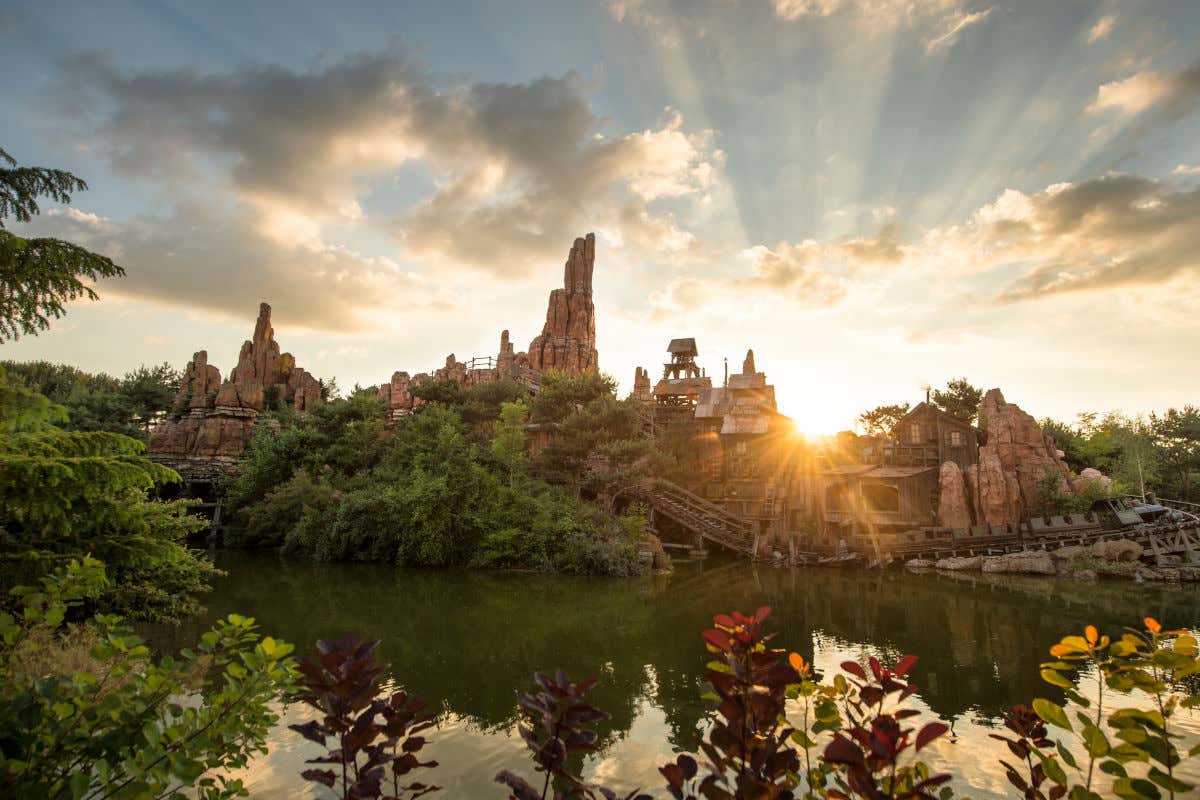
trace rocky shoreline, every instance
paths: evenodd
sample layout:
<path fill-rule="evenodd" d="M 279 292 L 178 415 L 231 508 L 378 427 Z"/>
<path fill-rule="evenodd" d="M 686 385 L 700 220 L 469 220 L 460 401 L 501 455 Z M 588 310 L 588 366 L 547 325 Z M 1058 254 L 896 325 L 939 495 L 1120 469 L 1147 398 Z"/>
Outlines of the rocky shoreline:
<path fill-rule="evenodd" d="M 1154 566 L 1141 561 L 1147 555 L 1141 545 L 1129 540 L 1100 541 L 1090 546 L 1070 546 L 1052 550 L 1033 550 L 993 556 L 954 557 L 937 560 L 913 559 L 904 564 L 910 571 L 969 572 L 1056 576 L 1083 580 L 1114 579 L 1167 582 L 1200 582 L 1200 566 L 1184 564 L 1178 556 L 1160 556 Z"/>

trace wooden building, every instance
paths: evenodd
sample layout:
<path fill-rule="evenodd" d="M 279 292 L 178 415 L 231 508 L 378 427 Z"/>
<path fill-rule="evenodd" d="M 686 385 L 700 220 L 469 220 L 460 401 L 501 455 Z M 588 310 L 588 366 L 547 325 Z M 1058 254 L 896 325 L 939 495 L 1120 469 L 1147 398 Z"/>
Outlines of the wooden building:
<path fill-rule="evenodd" d="M 732 513 L 754 522 L 759 533 L 767 534 L 786 550 L 788 531 L 801 526 L 806 515 L 808 491 L 805 476 L 811 474 L 809 451 L 795 433 L 795 426 L 790 418 L 778 412 L 774 387 L 767 383 L 766 374 L 756 370 L 753 351 L 748 351 L 741 373 L 728 376 L 723 386 L 707 388 L 699 398 L 694 414 L 697 442 L 702 456 L 698 493 Z"/>
<path fill-rule="evenodd" d="M 867 549 L 872 537 L 886 537 L 917 528 L 936 526 L 940 464 L 953 460 L 963 469 L 978 462 L 981 433 L 971 424 L 940 409 L 928 402 L 921 402 L 897 423 L 890 437 L 863 438 L 858 463 L 828 466 L 817 473 L 816 510 L 819 544 L 831 546 L 843 540 L 852 547 Z"/>

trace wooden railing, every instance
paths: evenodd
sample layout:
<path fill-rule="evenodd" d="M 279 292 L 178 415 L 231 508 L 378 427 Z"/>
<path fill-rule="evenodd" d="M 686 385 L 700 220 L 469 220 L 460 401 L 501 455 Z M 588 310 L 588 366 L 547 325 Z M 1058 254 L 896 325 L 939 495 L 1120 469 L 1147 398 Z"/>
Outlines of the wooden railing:
<path fill-rule="evenodd" d="M 671 482 L 661 479 L 654 479 L 631 489 L 630 492 L 649 504 L 656 512 L 663 514 L 707 540 L 746 555 L 753 556 L 755 548 L 755 537 L 752 523 L 728 512 L 723 508 Z"/>

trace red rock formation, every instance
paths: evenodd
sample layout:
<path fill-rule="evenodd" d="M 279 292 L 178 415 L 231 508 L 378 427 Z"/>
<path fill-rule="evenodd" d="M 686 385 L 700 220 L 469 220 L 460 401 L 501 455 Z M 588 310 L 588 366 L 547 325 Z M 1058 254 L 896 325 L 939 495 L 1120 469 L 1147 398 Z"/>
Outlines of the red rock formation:
<path fill-rule="evenodd" d="M 202 350 L 195 353 L 192 360 L 188 363 L 184 371 L 179 391 L 174 401 L 175 411 L 182 412 L 193 408 L 201 409 L 210 407 L 221 383 L 220 371 L 216 367 L 207 364 L 207 352 Z"/>
<path fill-rule="evenodd" d="M 564 288 L 553 290 L 550 296 L 545 324 L 542 333 L 531 342 L 528 350 L 529 366 L 536 370 L 559 369 L 574 375 L 598 369 L 598 355 L 595 345 L 595 314 L 592 296 L 592 280 L 595 257 L 595 236 L 589 233 L 586 237 L 576 239 L 568 257 L 564 271 Z"/>
<path fill-rule="evenodd" d="M 648 371 L 639 366 L 635 369 L 635 374 L 633 390 L 633 397 L 642 402 L 653 402 L 653 397 L 651 391 L 651 385 Z"/>
<path fill-rule="evenodd" d="M 939 526 L 944 527 L 962 529 L 970 528 L 972 523 L 970 508 L 965 488 L 963 473 L 958 464 L 952 461 L 946 461 L 941 465 L 939 478 L 940 482 L 940 491 L 937 517 Z"/>
<path fill-rule="evenodd" d="M 290 403 L 298 411 L 307 411 L 321 400 L 321 383 L 305 370 L 296 366 L 294 356 L 282 352 L 274 339 L 270 305 L 262 303 L 252 339 L 244 342 L 239 354 L 238 364 L 222 384 L 218 370 L 207 363 L 207 353 L 199 350 L 188 365 L 175 407 L 177 418 L 164 421 L 155 428 L 151 436 L 149 453 L 172 461 L 172 466 L 181 466 L 173 459 L 228 459 L 232 462 L 242 455 L 252 436 L 258 413 L 264 408 L 268 395 L 276 402 Z"/>
<path fill-rule="evenodd" d="M 1020 490 L 1015 475 L 1006 472 L 995 448 L 982 447 L 979 452 L 980 464 L 972 468 L 977 476 L 971 494 L 977 522 L 982 525 L 1005 525 L 1019 522 L 1021 518 Z"/>
<path fill-rule="evenodd" d="M 411 412 L 414 406 L 414 398 L 410 389 L 412 380 L 407 372 L 398 371 L 392 374 L 390 382 L 379 387 L 377 391 L 378 395 L 393 413 L 405 414 Z"/>
<path fill-rule="evenodd" d="M 1026 515 L 1037 502 L 1037 484 L 1049 473 L 1059 478 L 1060 492 L 1069 492 L 1070 470 L 1059 455 L 1055 444 L 1042 431 L 1034 418 L 1015 404 L 1007 403 L 999 389 L 991 389 L 984 396 L 980 409 L 980 426 L 986 432 L 987 442 L 980 450 L 980 464 L 981 494 L 983 490 L 984 466 L 985 453 L 992 453 L 998 460 L 1005 476 L 1006 490 L 1005 502 L 1010 522 L 1014 509 Z M 993 502 L 998 508 L 999 500 L 997 486 Z"/>

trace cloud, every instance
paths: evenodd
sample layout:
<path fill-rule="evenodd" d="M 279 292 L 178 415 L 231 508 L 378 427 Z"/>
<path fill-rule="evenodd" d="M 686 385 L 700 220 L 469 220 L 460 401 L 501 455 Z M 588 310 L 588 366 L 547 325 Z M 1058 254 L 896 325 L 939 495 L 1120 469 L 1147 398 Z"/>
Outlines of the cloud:
<path fill-rule="evenodd" d="M 930 229 L 915 243 L 905 248 L 906 265 L 945 275 L 951 271 L 969 280 L 971 276 L 984 276 L 986 286 L 1001 282 L 999 291 L 991 290 L 992 298 L 1007 303 L 1072 292 L 1157 285 L 1196 273 L 1200 262 L 1200 190 L 1176 191 L 1170 185 L 1134 175 L 1111 174 L 1081 182 L 1053 184 L 1032 195 L 1010 188 L 980 208 L 965 223 Z"/>
<path fill-rule="evenodd" d="M 957 11 L 961 0 L 771 0 L 776 15 L 785 20 L 799 20 L 808 17 L 828 17 L 841 13 L 864 17 L 887 24 L 897 24 L 920 15 L 940 15 Z"/>
<path fill-rule="evenodd" d="M 1093 26 L 1090 30 L 1087 40 L 1089 44 L 1095 43 L 1107 37 L 1113 30 L 1115 23 L 1115 16 L 1110 14 L 1101 17 Z"/>
<path fill-rule="evenodd" d="M 1173 169 L 1171 174 L 1176 175 L 1200 175 L 1200 165 L 1192 166 L 1180 164 L 1174 169 Z"/>
<path fill-rule="evenodd" d="M 668 258 L 697 243 L 672 214 L 658 207 L 662 202 L 705 201 L 723 162 L 712 131 L 687 131 L 679 113 L 668 108 L 655 127 L 609 138 L 589 103 L 588 87 L 574 72 L 517 83 L 454 83 L 426 74 L 397 51 L 356 55 L 302 72 L 269 65 L 219 73 L 188 71 L 132 72 L 96 56 L 77 59 L 65 68 L 64 82 L 78 135 L 102 150 L 121 173 L 161 184 L 172 201 L 204 205 L 198 184 L 219 203 L 236 203 L 248 213 L 236 240 L 258 250 L 275 241 L 281 253 L 302 249 L 325 260 L 331 257 L 323 237 L 328 226 L 363 226 L 392 234 L 407 256 L 449 268 L 470 267 L 508 279 L 525 278 L 538 261 L 558 261 L 576 234 L 597 228 Z M 421 165 L 433 187 L 409 208 L 382 213 L 368 204 L 372 189 L 395 179 L 398 168 L 410 163 Z"/>
<path fill-rule="evenodd" d="M 963 31 L 972 26 L 984 21 L 993 13 L 994 9 L 990 8 L 973 13 L 955 12 L 942 19 L 939 25 L 941 32 L 926 42 L 926 52 L 929 53 L 941 48 L 947 48 L 953 46 Z"/>
<path fill-rule="evenodd" d="M 73 209 L 51 209 L 21 229 L 22 235 L 46 235 L 65 239 L 110 256 L 126 269 L 126 276 L 101 286 L 103 295 L 139 297 L 174 306 L 244 314 L 262 300 L 271 303 L 283 317 L 305 327 L 344 330 L 364 329 L 371 313 L 423 308 L 448 302 L 444 295 L 388 259 L 368 258 L 349 249 L 300 241 L 287 245 L 263 234 L 242 210 L 218 211 L 205 204 L 184 201 L 167 215 L 143 215 L 127 221 L 117 221 Z"/>
<path fill-rule="evenodd" d="M 1098 89 L 1095 100 L 1086 108 L 1093 113 L 1110 110 L 1125 116 L 1134 116 L 1152 109 L 1176 118 L 1191 112 L 1200 100 L 1200 66 L 1187 70 L 1166 73 L 1149 70 L 1140 71 L 1124 79 L 1103 84 Z"/>

